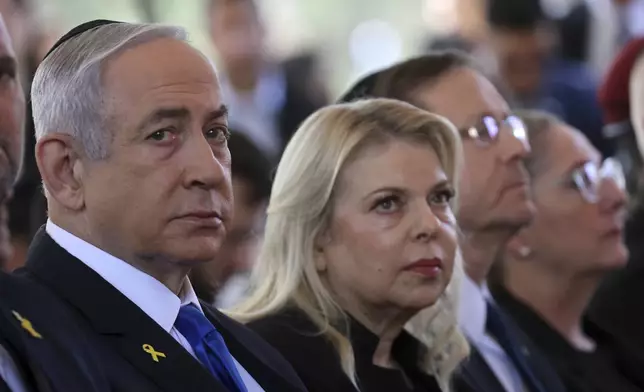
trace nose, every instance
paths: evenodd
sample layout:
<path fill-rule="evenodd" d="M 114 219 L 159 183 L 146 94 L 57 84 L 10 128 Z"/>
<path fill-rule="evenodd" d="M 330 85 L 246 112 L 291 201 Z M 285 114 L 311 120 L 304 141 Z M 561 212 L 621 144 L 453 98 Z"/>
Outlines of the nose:
<path fill-rule="evenodd" d="M 523 138 L 520 138 L 514 135 L 512 127 L 504 123 L 498 137 L 499 137 L 497 146 L 500 158 L 504 163 L 526 159 L 531 150 L 527 136 Z"/>
<path fill-rule="evenodd" d="M 212 147 L 200 131 L 199 133 L 187 139 L 184 151 L 184 160 L 185 164 L 184 173 L 184 185 L 188 188 L 196 187 L 208 190 L 218 187 L 229 179 L 230 157 L 227 147 L 225 149 L 225 156 L 219 156 L 215 154 Z"/>
<path fill-rule="evenodd" d="M 622 208 L 626 205 L 628 198 L 624 189 L 623 189 L 617 184 L 615 180 L 608 178 L 603 178 L 599 185 L 599 200 L 598 204 L 601 211 L 609 212 L 613 212 Z"/>
<path fill-rule="evenodd" d="M 414 239 L 418 241 L 428 241 L 436 237 L 440 225 L 440 221 L 432 209 L 427 203 L 423 203 L 415 214 L 416 218 L 416 223 L 413 235 Z"/>

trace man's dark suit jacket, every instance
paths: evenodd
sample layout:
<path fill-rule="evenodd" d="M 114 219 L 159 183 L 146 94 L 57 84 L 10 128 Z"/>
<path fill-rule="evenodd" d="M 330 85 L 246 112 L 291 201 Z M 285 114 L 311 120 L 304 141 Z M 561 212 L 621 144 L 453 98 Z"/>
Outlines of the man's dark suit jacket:
<path fill-rule="evenodd" d="M 30 320 L 34 329 L 42 335 L 42 339 L 30 339 L 43 347 L 32 344 L 28 347 L 21 347 L 21 341 L 16 344 L 20 354 L 30 361 L 36 361 L 52 386 L 51 391 L 134 391 L 139 392 L 228 391 L 225 387 L 219 382 L 171 336 L 132 302 L 87 266 L 64 250 L 42 229 L 36 236 L 30 249 L 26 266 L 12 274 L 11 280 L 16 282 L 14 289 L 7 293 L 9 302 L 15 302 L 21 315 Z M 279 353 L 250 330 L 202 302 L 204 313 L 222 335 L 232 355 L 267 392 L 307 391 L 293 369 Z M 70 374 L 92 386 L 70 387 L 65 374 Z M 69 359 L 58 363 L 55 359 L 40 360 L 40 356 L 45 352 Z M 155 351 L 165 354 L 155 361 L 150 352 L 150 345 Z M 17 301 L 22 297 L 29 301 Z"/>
<path fill-rule="evenodd" d="M 8 386 L 2 378 L 0 378 L 0 392 L 11 392 L 11 391 Z"/>
<path fill-rule="evenodd" d="M 454 379 L 454 392 L 507 392 L 492 370 L 473 344 L 471 344 L 471 353 L 457 372 Z M 553 368 L 524 333 L 516 326 L 515 335 L 521 343 L 521 346 L 525 348 L 524 352 L 533 371 L 536 376 L 542 383 L 547 392 L 567 392 L 556 372 Z"/>
<path fill-rule="evenodd" d="M 50 299 L 49 293 L 42 288 L 25 281 L 15 279 L 6 273 L 0 273 L 0 343 L 14 360 L 19 372 L 19 376 L 24 382 L 28 390 L 41 392 L 50 391 L 110 391 L 104 379 L 97 377 L 101 372 L 99 363 L 87 346 L 88 342 L 82 331 L 74 324 L 68 311 Z M 65 331 L 56 342 L 50 338 L 50 334 L 44 332 L 43 327 L 49 327 L 53 322 L 57 329 Z M 78 348 L 73 353 L 60 348 L 74 345 Z M 47 308 L 47 313 L 37 310 L 33 303 Z M 24 318 L 29 324 L 25 326 L 17 317 Z M 46 318 L 52 314 L 56 314 L 54 318 Z"/>

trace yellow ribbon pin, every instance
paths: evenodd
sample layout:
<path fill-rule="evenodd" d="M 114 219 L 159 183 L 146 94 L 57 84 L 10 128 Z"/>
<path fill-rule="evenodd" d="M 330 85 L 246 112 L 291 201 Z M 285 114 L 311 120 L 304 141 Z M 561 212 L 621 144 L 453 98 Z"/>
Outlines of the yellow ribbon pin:
<path fill-rule="evenodd" d="M 162 358 L 166 358 L 166 355 L 163 353 L 155 350 L 152 346 L 148 344 L 144 344 L 142 347 L 145 352 L 150 354 L 155 362 L 159 362 L 159 357 Z"/>
<path fill-rule="evenodd" d="M 17 312 L 12 310 L 12 313 L 17 320 L 21 323 L 21 327 L 27 331 L 31 336 L 38 339 L 42 339 L 42 335 L 34 329 L 30 321 L 22 316 Z"/>

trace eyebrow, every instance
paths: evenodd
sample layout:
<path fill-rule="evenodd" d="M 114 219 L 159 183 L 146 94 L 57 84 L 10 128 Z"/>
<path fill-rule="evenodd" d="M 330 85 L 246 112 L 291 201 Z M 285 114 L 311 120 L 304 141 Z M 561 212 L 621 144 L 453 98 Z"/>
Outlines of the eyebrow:
<path fill-rule="evenodd" d="M 179 107 L 175 108 L 161 108 L 156 110 L 150 114 L 143 120 L 138 128 L 142 130 L 149 126 L 158 124 L 168 119 L 178 119 L 183 120 L 189 117 L 190 113 L 188 109 L 184 107 Z"/>
<path fill-rule="evenodd" d="M 177 107 L 173 108 L 161 108 L 154 111 L 143 120 L 138 128 L 140 131 L 147 127 L 161 123 L 165 120 L 172 119 L 184 120 L 190 117 L 190 110 L 185 107 Z M 220 107 L 206 115 L 206 120 L 207 122 L 226 117 L 228 113 L 228 108 L 224 105 L 220 105 Z"/>
<path fill-rule="evenodd" d="M 587 159 L 583 160 L 578 160 L 573 163 L 566 168 L 565 172 L 564 172 L 566 176 L 570 175 L 577 170 L 583 168 L 586 164 L 592 162 L 596 162 L 592 159 Z"/>
<path fill-rule="evenodd" d="M 496 120 L 504 120 L 513 113 L 507 111 L 503 111 L 496 113 L 489 111 L 485 111 L 475 115 L 469 116 L 466 122 L 466 125 L 458 129 L 461 131 L 467 130 L 471 127 L 477 125 L 481 119 L 488 116 L 492 117 Z"/>
<path fill-rule="evenodd" d="M 387 186 L 385 187 L 379 188 L 367 194 L 364 198 L 365 200 L 371 197 L 376 194 L 380 193 L 387 192 L 398 194 L 406 193 L 409 189 L 400 187 L 392 186 Z M 430 188 L 430 193 L 439 190 L 450 189 L 454 189 L 450 181 L 446 179 L 441 179 Z"/>
<path fill-rule="evenodd" d="M 219 108 L 207 114 L 205 122 L 209 122 L 220 119 L 225 118 L 228 116 L 229 110 L 227 106 L 222 104 Z"/>

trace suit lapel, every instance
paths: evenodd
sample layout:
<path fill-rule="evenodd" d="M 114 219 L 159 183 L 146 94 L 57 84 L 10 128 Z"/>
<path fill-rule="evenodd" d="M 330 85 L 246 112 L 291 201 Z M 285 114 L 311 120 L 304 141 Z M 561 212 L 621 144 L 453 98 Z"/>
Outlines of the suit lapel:
<path fill-rule="evenodd" d="M 479 392 L 504 392 L 505 389 L 495 375 L 487 363 L 475 347 L 472 344 L 470 357 L 465 362 L 462 372 L 465 380 L 472 390 Z"/>
<path fill-rule="evenodd" d="M 169 391 L 185 390 L 190 391 L 206 390 L 223 392 L 228 390 L 220 383 L 169 334 L 132 302 L 91 269 L 60 247 L 41 229 L 35 238 L 30 250 L 26 267 L 23 273 L 32 274 L 73 307 L 87 319 L 92 329 L 103 338 L 109 348 L 113 349 L 140 371 L 148 377 L 162 390 Z"/>
<path fill-rule="evenodd" d="M 201 304 L 205 314 L 208 318 L 218 330 L 224 339 L 229 350 L 233 356 L 252 376 L 265 390 L 294 391 L 302 390 L 282 376 L 262 353 L 254 342 L 249 341 L 249 337 L 244 335 L 244 328 L 235 324 L 229 319 L 218 311 L 206 305 Z M 251 352 L 247 347 L 251 347 L 255 350 Z M 252 334 L 249 330 L 248 334 Z"/>
<path fill-rule="evenodd" d="M 11 391 L 8 386 L 2 378 L 0 376 L 0 392 L 11 392 Z"/>

